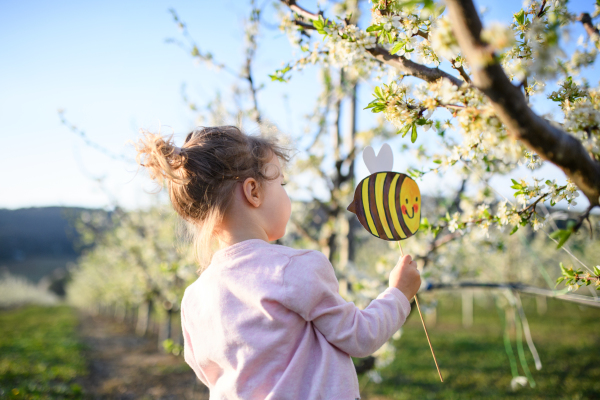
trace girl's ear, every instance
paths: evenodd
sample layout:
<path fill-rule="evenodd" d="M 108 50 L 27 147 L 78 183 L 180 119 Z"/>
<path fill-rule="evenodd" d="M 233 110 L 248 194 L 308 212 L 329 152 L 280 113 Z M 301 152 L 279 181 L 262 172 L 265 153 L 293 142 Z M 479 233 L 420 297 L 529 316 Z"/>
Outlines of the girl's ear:
<path fill-rule="evenodd" d="M 255 207 L 259 207 L 262 203 L 263 198 L 261 194 L 260 187 L 256 179 L 250 177 L 243 181 L 242 188 L 245 197 L 249 204 Z"/>

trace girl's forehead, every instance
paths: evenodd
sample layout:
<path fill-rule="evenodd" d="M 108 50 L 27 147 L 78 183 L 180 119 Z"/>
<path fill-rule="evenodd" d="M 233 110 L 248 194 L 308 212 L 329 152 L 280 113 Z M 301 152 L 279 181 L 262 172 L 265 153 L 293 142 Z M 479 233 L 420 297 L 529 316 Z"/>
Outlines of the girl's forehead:
<path fill-rule="evenodd" d="M 279 176 L 283 177 L 283 171 L 280 164 L 280 163 L 276 156 L 274 160 L 272 159 L 268 162 L 263 165 L 263 170 L 268 173 L 274 173 L 276 169 L 278 172 L 278 178 Z"/>
<path fill-rule="evenodd" d="M 280 160 L 279 159 L 274 153 L 270 161 L 269 162 L 269 163 L 274 164 L 278 166 L 282 165 L 280 164 Z"/>

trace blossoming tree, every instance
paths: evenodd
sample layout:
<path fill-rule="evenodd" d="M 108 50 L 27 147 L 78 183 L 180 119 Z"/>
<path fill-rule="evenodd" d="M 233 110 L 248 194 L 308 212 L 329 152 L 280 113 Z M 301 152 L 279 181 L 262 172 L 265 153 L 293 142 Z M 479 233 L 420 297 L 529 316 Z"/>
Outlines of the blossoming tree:
<path fill-rule="evenodd" d="M 512 180 L 516 200 L 500 199 L 494 195 L 480 196 L 479 201 L 461 201 L 453 215 L 447 214 L 436 221 L 424 220 L 423 228 L 429 231 L 433 244 L 429 250 L 435 250 L 436 241 L 446 243 L 473 229 L 486 232 L 490 227 L 507 228 L 514 234 L 520 227 L 529 225 L 536 231 L 543 228 L 548 214 L 541 213 L 545 201 L 552 207 L 558 204 L 574 205 L 581 191 L 590 204 L 585 211 L 561 229 L 555 229 L 550 236 L 561 248 L 573 233 L 578 231 L 594 207 L 600 206 L 600 89 L 581 78 L 582 69 L 594 63 L 600 46 L 600 36 L 592 18 L 600 15 L 600 2 L 592 14 L 573 15 L 563 1 L 528 1 L 522 9 L 516 11 L 511 25 L 494 24 L 484 27 L 471 0 L 448 0 L 444 3 L 431 0 L 402 1 L 398 0 L 382 0 L 371 3 L 371 21 L 362 29 L 347 11 L 351 1 L 337 3 L 327 9 L 332 15 L 307 10 L 294 0 L 282 0 L 286 10 L 281 15 L 281 27 L 304 54 L 272 75 L 273 80 L 286 81 L 295 72 L 310 64 L 333 65 L 367 80 L 386 73 L 392 78 L 374 88 L 374 101 L 364 105 L 374 113 L 381 113 L 397 130 L 398 134 L 415 142 L 425 133 L 436 135 L 441 146 L 419 152 L 423 167 L 410 170 L 416 178 L 428 173 L 444 173 L 450 169 L 467 179 L 475 177 L 485 183 L 493 175 L 508 174 L 524 163 L 534 171 L 551 162 L 565 173 L 564 181 L 539 178 Z M 586 270 L 563 268 L 563 276 L 573 288 L 594 283 L 600 289 L 600 266 Z M 575 51 L 569 52 L 564 49 L 566 30 L 573 24 L 583 24 L 589 38 Z M 557 104 L 558 112 L 551 115 L 536 115 L 530 104 L 535 96 L 548 98 Z M 558 83 L 558 89 L 548 94 L 544 87 Z"/>

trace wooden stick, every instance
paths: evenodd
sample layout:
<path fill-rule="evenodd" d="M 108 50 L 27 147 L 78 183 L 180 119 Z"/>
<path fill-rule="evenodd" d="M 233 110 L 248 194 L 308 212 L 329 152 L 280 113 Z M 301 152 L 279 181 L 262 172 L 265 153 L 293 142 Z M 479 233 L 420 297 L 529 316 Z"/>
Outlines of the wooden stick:
<path fill-rule="evenodd" d="M 440 378 L 441 382 L 443 382 L 443 378 L 437 362 L 437 361 L 428 333 L 422 314 L 420 308 L 418 300 L 416 294 L 414 297 L 417 307 L 418 311 L 428 342 L 431 351 L 437 370 L 438 374 Z M 398 241 L 398 243 L 400 250 L 402 256 L 404 256 L 402 247 L 400 241 Z"/>

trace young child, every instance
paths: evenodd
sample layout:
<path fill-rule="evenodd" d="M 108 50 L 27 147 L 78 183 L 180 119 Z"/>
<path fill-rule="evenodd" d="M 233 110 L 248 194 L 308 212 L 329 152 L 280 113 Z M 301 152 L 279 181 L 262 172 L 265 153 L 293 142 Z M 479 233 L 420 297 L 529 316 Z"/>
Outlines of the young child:
<path fill-rule="evenodd" d="M 138 144 L 138 162 L 147 168 L 153 179 L 166 178 L 172 205 L 179 215 L 197 227 L 196 245 L 199 256 L 208 256 L 211 240 L 215 238 L 222 248 L 215 252 L 209 265 L 195 282 L 186 289 L 181 308 L 185 360 L 210 390 L 211 399 L 296 399 L 353 400 L 360 397 L 357 376 L 351 357 L 366 357 L 383 345 L 403 324 L 410 311 L 409 301 L 420 287 L 420 274 L 410 256 L 403 256 L 389 276 L 389 287 L 363 310 L 344 300 L 338 293 L 338 282 L 328 259 L 319 251 L 295 249 L 268 243 L 283 237 L 291 211 L 291 202 L 285 190 L 280 162 L 288 161 L 287 151 L 271 139 L 246 135 L 232 125 L 199 129 L 189 134 L 181 148 L 157 135 L 147 134 Z"/>

